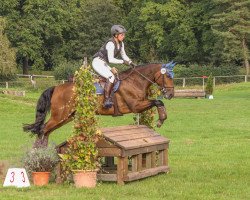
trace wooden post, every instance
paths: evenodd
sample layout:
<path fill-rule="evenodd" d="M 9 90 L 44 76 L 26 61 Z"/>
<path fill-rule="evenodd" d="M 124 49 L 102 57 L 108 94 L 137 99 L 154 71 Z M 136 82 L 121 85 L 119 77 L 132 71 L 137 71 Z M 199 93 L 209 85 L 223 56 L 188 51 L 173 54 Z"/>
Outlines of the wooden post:
<path fill-rule="evenodd" d="M 152 164 L 152 154 L 153 152 L 149 153 L 147 153 L 146 156 L 146 167 L 147 169 L 151 168 Z"/>
<path fill-rule="evenodd" d="M 131 160 L 132 158 L 132 172 L 136 172 L 138 167 L 136 166 L 138 166 L 138 162 L 137 155 L 133 155 L 135 156 L 132 156 Z"/>
<path fill-rule="evenodd" d="M 117 184 L 120 185 L 124 185 L 124 171 L 126 171 L 126 169 L 124 169 L 125 162 L 125 158 L 123 157 L 118 157 L 117 170 Z"/>
<path fill-rule="evenodd" d="M 137 124 L 139 127 L 140 123 L 140 113 L 138 113 L 136 119 L 137 117 Z"/>
<path fill-rule="evenodd" d="M 245 75 L 245 82 L 247 82 L 247 75 Z"/>
<path fill-rule="evenodd" d="M 213 77 L 213 84 L 214 88 L 216 83 L 215 84 L 215 80 L 216 82 L 215 77 Z"/>
<path fill-rule="evenodd" d="M 139 154 L 138 156 L 137 154 L 137 158 L 138 162 L 137 160 L 138 164 L 137 162 L 138 166 L 137 171 L 141 171 L 142 169 L 142 154 Z"/>
<path fill-rule="evenodd" d="M 164 160 L 163 157 L 164 159 L 163 152 L 165 151 L 161 150 L 160 150 L 158 155 L 159 157 L 159 166 L 163 166 L 163 162 Z"/>
<path fill-rule="evenodd" d="M 156 152 L 155 151 L 151 153 L 151 158 L 152 156 L 151 161 L 151 166 L 152 168 L 156 167 Z"/>
<path fill-rule="evenodd" d="M 84 61 L 83 64 L 85 68 L 86 68 L 88 64 L 87 61 L 87 57 L 84 57 Z"/>
<path fill-rule="evenodd" d="M 168 149 L 164 149 L 166 150 L 163 150 L 163 164 L 164 166 L 168 166 Z"/>
<path fill-rule="evenodd" d="M 6 89 L 8 89 L 9 85 L 8 86 L 8 82 L 6 82 Z"/>
<path fill-rule="evenodd" d="M 205 81 L 203 76 L 203 90 L 205 90 Z"/>
<path fill-rule="evenodd" d="M 186 83 L 185 79 L 186 80 L 187 79 L 183 78 L 183 89 L 185 87 Z"/>

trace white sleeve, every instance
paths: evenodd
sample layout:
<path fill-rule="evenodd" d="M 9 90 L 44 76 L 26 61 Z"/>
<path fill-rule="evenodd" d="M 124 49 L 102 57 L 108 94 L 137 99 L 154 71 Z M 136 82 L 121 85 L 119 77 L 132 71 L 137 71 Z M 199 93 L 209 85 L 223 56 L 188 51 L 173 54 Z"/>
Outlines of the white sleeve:
<path fill-rule="evenodd" d="M 126 54 L 124 46 L 124 44 L 122 41 L 121 55 L 122 59 L 126 61 L 131 62 L 131 60 Z"/>
<path fill-rule="evenodd" d="M 123 60 L 114 58 L 114 52 L 115 48 L 114 43 L 110 41 L 110 43 L 109 41 L 106 45 L 106 48 L 108 56 L 108 59 L 110 63 L 119 64 L 123 64 L 124 62 Z"/>

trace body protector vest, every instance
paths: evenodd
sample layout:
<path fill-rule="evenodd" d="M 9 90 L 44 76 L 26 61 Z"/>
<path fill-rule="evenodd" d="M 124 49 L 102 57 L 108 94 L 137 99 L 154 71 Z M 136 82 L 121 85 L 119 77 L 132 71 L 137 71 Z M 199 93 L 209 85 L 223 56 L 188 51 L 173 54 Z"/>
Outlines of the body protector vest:
<path fill-rule="evenodd" d="M 121 50 L 122 46 L 122 42 L 119 42 L 119 49 L 118 46 L 115 40 L 113 39 L 115 38 L 110 38 L 100 49 L 93 57 L 96 58 L 94 57 L 99 57 L 106 62 L 109 63 L 108 57 L 108 53 L 106 47 L 107 43 L 111 41 L 112 43 L 113 41 L 115 47 L 114 54 L 115 59 L 119 54 Z"/>

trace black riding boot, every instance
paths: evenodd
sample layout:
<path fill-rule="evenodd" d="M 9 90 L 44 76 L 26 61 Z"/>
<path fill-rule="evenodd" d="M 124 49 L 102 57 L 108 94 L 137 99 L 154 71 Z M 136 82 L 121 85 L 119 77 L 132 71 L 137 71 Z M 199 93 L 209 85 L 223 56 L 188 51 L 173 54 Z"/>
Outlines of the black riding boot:
<path fill-rule="evenodd" d="M 109 80 L 107 80 L 107 81 L 104 88 L 104 98 L 105 98 L 103 107 L 106 108 L 111 108 L 113 105 L 112 98 L 110 97 L 111 91 L 113 87 L 113 83 L 109 82 Z"/>

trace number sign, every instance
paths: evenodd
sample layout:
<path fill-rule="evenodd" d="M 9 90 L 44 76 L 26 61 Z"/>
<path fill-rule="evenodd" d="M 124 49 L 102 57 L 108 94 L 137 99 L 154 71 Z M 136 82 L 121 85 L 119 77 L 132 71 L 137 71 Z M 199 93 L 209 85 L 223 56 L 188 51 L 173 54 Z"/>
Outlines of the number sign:
<path fill-rule="evenodd" d="M 9 168 L 3 185 L 4 187 L 7 186 L 25 187 L 29 187 L 30 185 L 30 183 L 25 169 L 23 168 Z"/>

